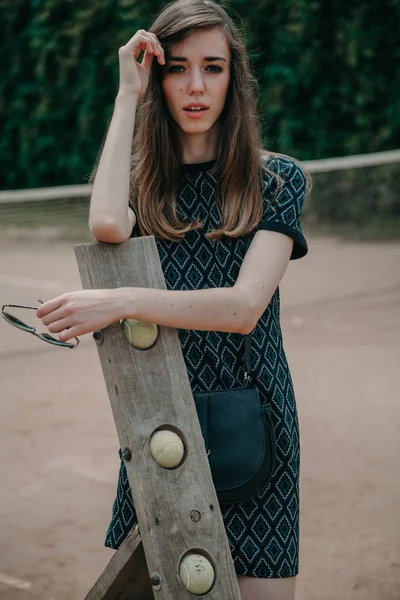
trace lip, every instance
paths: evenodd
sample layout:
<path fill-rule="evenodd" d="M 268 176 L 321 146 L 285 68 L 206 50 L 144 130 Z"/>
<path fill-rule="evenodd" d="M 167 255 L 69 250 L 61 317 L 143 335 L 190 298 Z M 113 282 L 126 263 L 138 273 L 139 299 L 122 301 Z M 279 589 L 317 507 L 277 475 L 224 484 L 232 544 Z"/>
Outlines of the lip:
<path fill-rule="evenodd" d="M 210 106 L 203 104 L 205 103 L 189 103 L 189 104 L 185 106 L 183 110 L 185 110 L 189 108 L 203 108 L 208 109 L 209 107 Z"/>
<path fill-rule="evenodd" d="M 193 119 L 197 119 L 201 118 L 206 114 L 209 109 L 209 106 L 208 106 L 203 103 L 190 103 L 183 109 L 188 118 Z M 205 110 L 194 111 L 186 110 L 190 108 L 201 108 Z"/>
<path fill-rule="evenodd" d="M 196 111 L 190 111 L 186 110 L 185 112 L 186 116 L 190 119 L 200 119 L 206 115 L 208 109 L 204 109 L 206 110 Z"/>

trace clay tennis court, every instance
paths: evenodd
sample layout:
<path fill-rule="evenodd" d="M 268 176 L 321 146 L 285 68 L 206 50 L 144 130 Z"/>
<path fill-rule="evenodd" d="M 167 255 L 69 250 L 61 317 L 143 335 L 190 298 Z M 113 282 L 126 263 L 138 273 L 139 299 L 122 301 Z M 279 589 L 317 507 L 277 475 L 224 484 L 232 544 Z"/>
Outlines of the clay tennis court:
<path fill-rule="evenodd" d="M 400 243 L 372 244 L 351 243 L 325 238 L 309 238 L 310 252 L 307 258 L 291 264 L 282 286 L 282 316 L 284 336 L 297 394 L 302 440 L 301 569 L 296 600 L 400 600 L 400 483 L 399 472 L 400 438 Z M 85 337 L 76 351 L 53 347 L 0 322 L 1 434 L 1 485 L 0 600 L 82 600 L 113 553 L 102 545 L 111 512 L 118 470 L 117 439 L 95 345 L 90 336 Z M 2 236 L 0 244 L 0 303 L 32 303 L 81 286 L 71 243 L 52 241 L 35 242 Z"/>

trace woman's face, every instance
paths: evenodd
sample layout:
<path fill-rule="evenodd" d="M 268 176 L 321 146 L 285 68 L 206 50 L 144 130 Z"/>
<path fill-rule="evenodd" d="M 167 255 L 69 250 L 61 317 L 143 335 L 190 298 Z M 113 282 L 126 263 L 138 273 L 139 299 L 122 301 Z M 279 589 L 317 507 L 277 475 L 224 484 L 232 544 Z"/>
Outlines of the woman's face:
<path fill-rule="evenodd" d="M 222 32 L 218 27 L 210 30 L 203 30 L 195 31 L 182 42 L 172 47 L 170 54 L 166 56 L 162 86 L 169 112 L 180 129 L 187 134 L 207 133 L 217 121 L 224 107 L 230 79 L 230 52 L 229 47 Z"/>

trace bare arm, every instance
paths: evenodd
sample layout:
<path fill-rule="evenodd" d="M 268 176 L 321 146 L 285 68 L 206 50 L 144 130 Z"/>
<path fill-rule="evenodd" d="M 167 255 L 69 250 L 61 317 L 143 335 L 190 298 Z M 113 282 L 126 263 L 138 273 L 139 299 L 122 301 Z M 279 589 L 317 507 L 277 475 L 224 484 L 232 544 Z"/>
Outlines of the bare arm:
<path fill-rule="evenodd" d="M 245 334 L 251 332 L 268 305 L 286 270 L 290 257 L 293 244 L 293 240 L 285 235 L 271 231 L 259 231 L 255 235 L 243 262 L 236 283 L 233 287 L 178 291 L 138 288 L 125 288 L 119 292 L 126 297 L 123 303 L 123 318 L 133 318 L 166 326 L 188 329 L 223 331 Z"/>
<path fill-rule="evenodd" d="M 128 208 L 130 185 L 130 169 L 132 140 L 137 102 L 130 93 L 121 91 L 117 96 L 112 118 L 94 182 L 90 203 L 89 224 L 90 229 L 97 240 L 105 242 L 118 243 L 128 238 L 136 221 L 136 217 L 133 211 Z"/>
<path fill-rule="evenodd" d="M 102 152 L 94 182 L 90 204 L 89 225 L 90 229 L 97 240 L 112 243 L 119 243 L 128 239 L 136 222 L 136 216 L 128 206 L 130 191 L 131 152 L 137 106 L 148 85 L 149 75 L 154 55 L 160 64 L 165 64 L 164 52 L 156 36 L 140 29 L 126 45 L 119 49 L 120 79 L 119 91 L 115 103 L 113 115 Z M 144 49 L 144 55 L 141 64 L 136 60 Z"/>
<path fill-rule="evenodd" d="M 132 318 L 165 326 L 197 330 L 211 330 L 244 333 L 250 333 L 269 303 L 288 265 L 294 240 L 283 234 L 272 231 L 257 231 L 242 264 L 236 284 L 232 287 L 187 291 L 178 291 L 142 288 L 122 288 L 107 290 L 87 290 L 65 294 L 46 303 L 38 309 L 38 315 L 53 333 L 60 333 L 60 338 L 64 341 L 104 327 L 123 318 Z"/>

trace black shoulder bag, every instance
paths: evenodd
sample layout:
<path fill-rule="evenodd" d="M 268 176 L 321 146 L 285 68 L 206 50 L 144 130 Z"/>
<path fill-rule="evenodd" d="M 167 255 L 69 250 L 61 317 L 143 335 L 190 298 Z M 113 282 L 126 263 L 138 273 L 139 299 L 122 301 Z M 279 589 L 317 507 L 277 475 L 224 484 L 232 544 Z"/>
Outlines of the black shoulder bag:
<path fill-rule="evenodd" d="M 220 503 L 239 503 L 253 497 L 266 487 L 275 469 L 276 447 L 275 435 L 269 407 L 260 404 L 258 389 L 250 386 L 252 380 L 251 373 L 251 333 L 245 336 L 245 387 L 228 390 L 197 392 L 193 394 L 201 428 L 208 456 L 215 489 Z"/>

